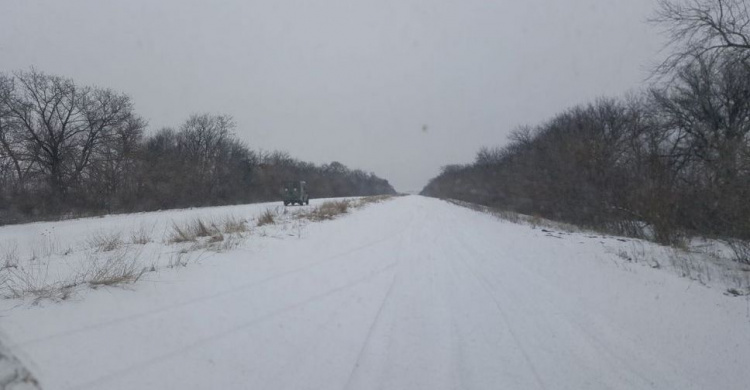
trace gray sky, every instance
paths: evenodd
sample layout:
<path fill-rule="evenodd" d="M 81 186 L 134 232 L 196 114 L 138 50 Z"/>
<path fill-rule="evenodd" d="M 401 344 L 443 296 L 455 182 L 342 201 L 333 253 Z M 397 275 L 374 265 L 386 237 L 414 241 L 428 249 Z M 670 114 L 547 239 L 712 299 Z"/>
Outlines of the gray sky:
<path fill-rule="evenodd" d="M 418 190 L 446 164 L 470 162 L 480 147 L 504 144 L 510 131 L 522 124 L 538 124 L 570 106 L 604 96 L 620 95 L 641 86 L 663 42 L 655 29 L 644 22 L 653 10 L 655 0 L 273 0 L 263 1 L 241 0 L 206 1 L 188 0 L 0 0 L 0 72 L 35 67 L 45 72 L 70 77 L 82 84 L 93 84 L 125 92 L 133 98 L 138 112 L 149 121 L 151 129 L 178 125 L 193 112 L 231 113 L 238 124 L 237 134 L 254 149 L 281 149 L 301 159 L 318 163 L 339 161 L 351 167 L 372 171 L 389 180 L 400 191 Z"/>

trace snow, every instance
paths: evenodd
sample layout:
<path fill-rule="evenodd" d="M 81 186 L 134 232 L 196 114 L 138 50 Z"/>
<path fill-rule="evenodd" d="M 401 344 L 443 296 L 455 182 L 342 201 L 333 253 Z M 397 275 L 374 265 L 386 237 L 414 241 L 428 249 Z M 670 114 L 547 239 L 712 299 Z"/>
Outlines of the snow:
<path fill-rule="evenodd" d="M 633 243 L 585 233 L 553 234 L 433 199 L 408 195 L 368 206 L 335 220 L 294 226 L 290 219 L 266 230 L 252 232 L 238 248 L 208 255 L 182 268 L 159 268 L 131 286 L 79 290 L 73 298 L 60 302 L 43 301 L 37 304 L 15 299 L 0 300 L 0 331 L 4 342 L 47 389 L 219 388 L 224 389 L 455 389 L 707 389 L 745 389 L 750 380 L 750 303 L 746 297 L 728 297 L 720 286 L 705 285 L 665 270 L 629 262 L 616 253 Z M 52 230 L 56 241 L 73 248 L 72 258 L 85 249 L 84 236 L 109 229 L 131 230 L 143 224 L 155 224 L 154 235 L 162 234 L 172 220 L 229 215 L 252 218 L 270 205 L 255 205 L 150 213 L 0 228 L 0 242 L 21 242 Z M 170 247 L 156 238 L 149 256 Z M 660 255 L 656 246 L 643 245 L 649 256 Z"/>
<path fill-rule="evenodd" d="M 33 377 L 13 355 L 0 343 L 0 388 L 6 390 L 39 390 L 38 385 Z"/>

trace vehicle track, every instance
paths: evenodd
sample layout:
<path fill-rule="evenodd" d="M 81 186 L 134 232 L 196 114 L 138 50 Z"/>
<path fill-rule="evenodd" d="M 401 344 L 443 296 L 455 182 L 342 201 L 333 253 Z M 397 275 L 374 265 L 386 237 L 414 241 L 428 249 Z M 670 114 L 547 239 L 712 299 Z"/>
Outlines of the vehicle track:
<path fill-rule="evenodd" d="M 92 381 L 71 387 L 71 389 L 80 389 L 97 388 L 103 384 L 116 378 L 153 364 L 177 357 L 189 351 L 226 337 L 284 314 L 329 297 L 346 291 L 385 272 L 393 269 L 395 264 L 391 264 L 363 278 L 354 281 L 343 286 L 338 287 L 317 295 L 313 296 L 306 300 L 280 309 L 262 317 L 255 318 L 251 320 L 237 325 L 225 331 L 197 340 L 182 347 L 123 368 L 100 377 Z"/>
<path fill-rule="evenodd" d="M 280 279 L 308 271 L 316 267 L 322 266 L 337 260 L 347 260 L 349 256 L 359 251 L 366 250 L 383 243 L 403 232 L 407 227 L 388 236 L 353 248 L 291 270 L 272 275 L 262 280 L 236 286 L 229 289 L 168 305 L 157 307 L 150 310 L 136 313 L 89 325 L 28 340 L 10 346 L 14 348 L 21 348 L 63 337 L 69 336 L 94 330 L 119 325 L 157 315 L 162 315 L 169 311 L 221 298 L 225 296 L 244 292 L 262 286 Z"/>

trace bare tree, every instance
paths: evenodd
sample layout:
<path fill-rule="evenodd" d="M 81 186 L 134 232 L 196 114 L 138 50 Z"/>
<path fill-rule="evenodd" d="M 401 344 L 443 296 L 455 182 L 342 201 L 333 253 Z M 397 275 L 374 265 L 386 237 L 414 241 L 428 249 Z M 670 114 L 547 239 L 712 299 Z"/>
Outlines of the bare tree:
<path fill-rule="evenodd" d="M 661 76 L 670 74 L 681 66 L 703 56 L 730 52 L 737 54 L 746 60 L 750 49 L 750 13 L 746 0 L 659 0 L 659 7 L 655 17 L 650 21 L 663 27 L 669 40 L 667 46 L 672 48 L 672 53 L 655 71 Z"/>
<path fill-rule="evenodd" d="M 139 170 L 139 152 L 142 144 L 143 132 L 147 123 L 141 118 L 133 115 L 126 118 L 107 135 L 97 148 L 85 177 L 81 178 L 87 182 L 87 190 L 91 194 L 92 200 L 100 208 L 112 211 L 120 208 L 124 203 L 128 203 L 136 194 L 138 188 Z"/>
<path fill-rule="evenodd" d="M 35 162 L 44 173 L 53 192 L 62 195 L 65 190 L 65 177 L 72 161 L 71 154 L 74 149 L 70 141 L 77 138 L 83 131 L 84 120 L 81 108 L 81 102 L 88 90 L 78 88 L 69 80 L 53 76 L 49 76 L 32 70 L 31 72 L 20 72 L 15 74 L 16 88 L 10 93 L 4 94 L 2 104 L 26 141 L 26 148 L 30 150 Z"/>
<path fill-rule="evenodd" d="M 256 153 L 233 134 L 235 123 L 229 115 L 197 114 L 187 119 L 178 130 L 165 129 L 144 137 L 146 122 L 135 113 L 129 96 L 107 89 L 76 85 L 72 80 L 32 70 L 0 75 L 0 224 L 46 218 L 66 213 L 96 213 L 207 205 L 232 204 L 277 198 L 279 185 L 285 180 L 307 180 L 318 196 L 348 196 L 391 193 L 395 192 L 388 182 L 364 171 L 352 170 L 339 163 L 322 166 L 300 161 L 283 152 Z"/>
<path fill-rule="evenodd" d="M 9 111 L 5 106 L 0 104 L 0 179 L 5 179 L 2 183 L 7 189 L 9 177 L 15 173 L 17 182 L 21 176 L 22 170 L 16 148 L 16 144 Z M 13 86 L 12 79 L 0 73 L 0 99 L 8 95 L 12 92 Z"/>
<path fill-rule="evenodd" d="M 0 93 L 0 106 L 4 113 L 3 148 L 8 156 L 16 162 L 16 174 L 21 181 L 24 174 L 20 162 L 24 161 L 27 169 L 33 169 L 43 180 L 48 192 L 48 200 L 53 203 L 63 202 L 72 188 L 85 188 L 84 182 L 89 182 L 91 178 L 89 168 L 108 159 L 102 152 L 111 139 L 137 121 L 129 97 L 109 90 L 77 86 L 72 80 L 46 74 L 33 70 L 15 73 L 8 88 L 9 81 L 2 82 L 6 85 Z M 143 128 L 142 124 L 131 131 L 139 131 Z"/>
<path fill-rule="evenodd" d="M 231 116 L 227 115 L 196 114 L 191 116 L 180 128 L 180 144 L 187 159 L 191 162 L 190 166 L 192 171 L 193 191 L 203 192 L 205 198 L 214 198 L 216 189 L 222 179 L 218 175 L 224 155 L 227 151 L 228 143 L 233 136 L 232 132 L 235 128 L 235 124 Z"/>

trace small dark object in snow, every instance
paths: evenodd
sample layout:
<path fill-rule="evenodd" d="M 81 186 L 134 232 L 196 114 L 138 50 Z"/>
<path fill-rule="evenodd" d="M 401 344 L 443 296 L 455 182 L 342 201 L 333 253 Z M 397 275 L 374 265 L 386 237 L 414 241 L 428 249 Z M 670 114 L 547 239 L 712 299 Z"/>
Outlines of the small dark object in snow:
<path fill-rule="evenodd" d="M 549 233 L 554 233 L 554 231 L 547 230 L 545 229 L 541 229 L 542 232 Z"/>
<path fill-rule="evenodd" d="M 617 240 L 621 242 L 628 242 L 628 240 L 624 239 L 622 239 L 618 238 Z"/>
<path fill-rule="evenodd" d="M 739 290 L 734 288 L 731 288 L 726 291 L 725 295 L 733 296 L 737 297 L 738 296 L 743 296 L 748 295 L 748 294 Z"/>

